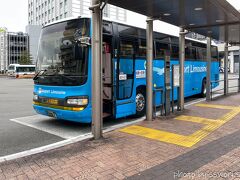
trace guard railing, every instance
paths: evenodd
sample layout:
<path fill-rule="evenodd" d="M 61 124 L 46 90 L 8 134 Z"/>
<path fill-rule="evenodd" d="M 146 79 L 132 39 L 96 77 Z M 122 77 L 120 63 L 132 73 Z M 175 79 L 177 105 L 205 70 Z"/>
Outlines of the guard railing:
<path fill-rule="evenodd" d="M 211 81 L 211 86 L 210 90 L 211 88 L 210 94 L 211 92 L 211 99 L 212 101 L 214 97 L 212 96 L 215 94 L 222 94 L 223 96 L 224 92 L 224 84 L 225 80 L 218 80 L 216 81 Z M 240 92 L 240 89 L 239 78 L 232 78 L 228 79 L 228 91 L 229 93 L 233 93 Z M 217 87 L 213 89 L 213 85 L 215 84 L 218 83 L 218 86 Z M 223 83 L 222 85 L 220 84 Z M 223 88 L 218 88 L 221 87 Z M 232 90 L 233 89 L 235 90 Z"/>

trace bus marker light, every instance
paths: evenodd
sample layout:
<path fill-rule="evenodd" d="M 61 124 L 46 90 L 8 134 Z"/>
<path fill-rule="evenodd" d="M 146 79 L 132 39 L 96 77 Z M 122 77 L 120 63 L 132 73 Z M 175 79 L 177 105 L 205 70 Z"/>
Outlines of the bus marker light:
<path fill-rule="evenodd" d="M 87 105 L 88 103 L 88 99 L 84 98 L 83 99 L 79 98 L 80 99 L 69 99 L 67 100 L 67 104 L 76 105 Z"/>
<path fill-rule="evenodd" d="M 36 94 L 33 95 L 33 100 L 37 101 L 38 99 L 38 95 Z"/>
<path fill-rule="evenodd" d="M 51 108 L 63 110 L 74 111 L 81 111 L 85 109 L 84 107 L 71 107 L 61 106 L 48 104 L 36 102 L 37 101 L 33 101 L 33 104 L 39 106 Z"/>

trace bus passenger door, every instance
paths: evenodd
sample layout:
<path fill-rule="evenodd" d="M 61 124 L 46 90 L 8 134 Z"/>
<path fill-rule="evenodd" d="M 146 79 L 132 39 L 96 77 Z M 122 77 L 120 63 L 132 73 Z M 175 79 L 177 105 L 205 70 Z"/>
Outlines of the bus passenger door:
<path fill-rule="evenodd" d="M 116 118 L 124 117 L 135 114 L 136 111 L 135 94 L 136 93 L 133 88 L 134 86 L 135 59 L 134 42 L 136 42 L 132 39 L 120 39 L 119 46 L 118 57 L 117 61 L 116 78 L 117 85 L 116 92 L 117 97 L 116 106 Z"/>
<path fill-rule="evenodd" d="M 114 106 L 115 104 L 114 99 L 113 82 L 113 65 L 110 47 L 111 47 L 111 41 L 110 37 L 108 40 L 105 36 L 104 38 L 103 47 L 102 61 L 103 77 L 103 117 L 112 116 L 114 113 Z"/>

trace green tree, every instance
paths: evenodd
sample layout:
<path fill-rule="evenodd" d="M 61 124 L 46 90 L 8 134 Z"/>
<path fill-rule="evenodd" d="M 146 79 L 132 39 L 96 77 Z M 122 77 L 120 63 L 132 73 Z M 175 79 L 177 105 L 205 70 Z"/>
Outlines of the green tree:
<path fill-rule="evenodd" d="M 6 32 L 6 29 L 2 28 L 0 28 L 0 33 L 5 32 Z"/>
<path fill-rule="evenodd" d="M 24 51 L 21 56 L 19 62 L 19 64 L 24 65 L 31 65 L 32 63 L 32 58 L 29 52 L 28 51 Z"/>

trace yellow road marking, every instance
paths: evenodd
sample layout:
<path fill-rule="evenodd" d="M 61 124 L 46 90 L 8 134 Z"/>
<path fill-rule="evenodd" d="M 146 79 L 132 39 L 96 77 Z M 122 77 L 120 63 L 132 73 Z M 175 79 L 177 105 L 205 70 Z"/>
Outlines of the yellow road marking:
<path fill-rule="evenodd" d="M 191 147 L 197 143 L 224 124 L 232 119 L 240 113 L 240 107 L 226 106 L 221 105 L 203 104 L 197 104 L 195 105 L 199 107 L 212 108 L 223 109 L 232 110 L 221 117 L 217 119 L 211 119 L 199 117 L 190 116 L 186 116 L 182 115 L 175 118 L 177 120 L 178 120 L 197 123 L 204 124 L 205 126 L 199 130 L 190 135 L 187 136 L 159 130 L 133 125 L 135 126 L 130 126 L 122 129 L 119 131 L 143 137 L 160 141 L 169 143 L 174 144 L 185 147 Z"/>

